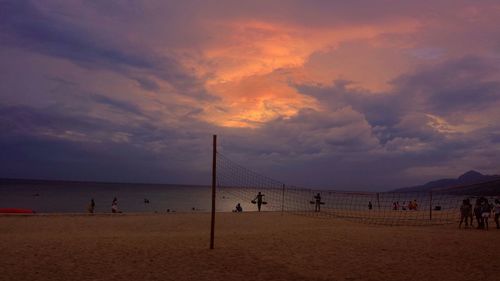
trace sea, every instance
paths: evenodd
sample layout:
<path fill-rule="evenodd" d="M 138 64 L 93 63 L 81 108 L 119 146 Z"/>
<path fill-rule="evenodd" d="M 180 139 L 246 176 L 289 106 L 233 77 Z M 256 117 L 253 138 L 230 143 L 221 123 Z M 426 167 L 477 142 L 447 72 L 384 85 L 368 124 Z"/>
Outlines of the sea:
<path fill-rule="evenodd" d="M 20 208 L 31 209 L 38 213 L 78 213 L 87 212 L 91 199 L 95 201 L 95 212 L 100 213 L 110 212 L 113 199 L 117 198 L 119 211 L 130 213 L 153 212 L 208 212 L 211 207 L 211 186 L 198 186 L 163 184 L 104 183 L 84 182 L 21 180 L 0 180 L 0 208 Z M 218 211 L 231 211 L 231 207 L 220 204 Z"/>
<path fill-rule="evenodd" d="M 125 213 L 155 213 L 178 212 L 209 212 L 211 208 L 211 186 L 162 184 L 113 183 L 25 180 L 0 179 L 0 208 L 16 208 L 31 209 L 38 213 L 87 213 L 90 200 L 95 200 L 95 213 L 110 213 L 112 200 L 117 197 L 119 210 Z M 257 211 L 257 206 L 251 202 L 259 191 L 265 194 L 264 200 L 268 203 L 263 207 L 263 211 L 293 211 L 314 210 L 314 196 L 320 192 L 326 208 L 344 210 L 366 210 L 369 202 L 379 210 L 392 210 L 394 202 L 403 205 L 413 200 L 417 201 L 421 208 L 438 208 L 442 210 L 457 210 L 463 197 L 445 195 L 429 197 L 429 193 L 368 193 L 342 192 L 322 190 L 266 188 L 248 187 L 217 188 L 216 212 L 230 212 L 234 210 L 236 204 L 240 203 L 245 211 Z"/>

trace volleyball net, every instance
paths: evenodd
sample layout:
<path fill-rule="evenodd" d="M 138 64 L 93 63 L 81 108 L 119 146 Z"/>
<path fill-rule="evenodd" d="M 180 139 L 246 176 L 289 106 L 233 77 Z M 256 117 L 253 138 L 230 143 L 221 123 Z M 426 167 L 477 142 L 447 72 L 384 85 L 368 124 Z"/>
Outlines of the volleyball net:
<path fill-rule="evenodd" d="M 458 222 L 460 218 L 459 210 L 464 199 L 470 199 L 473 203 L 478 196 L 467 195 L 468 189 L 443 189 L 438 191 L 420 192 L 353 192 L 306 188 L 297 186 L 293 186 L 258 173 L 247 168 L 231 160 L 217 151 L 216 158 L 217 205 L 219 210 L 231 210 L 236 211 L 236 204 L 240 206 L 243 211 L 258 211 L 259 205 L 262 211 L 270 211 L 324 218 L 340 218 L 374 224 L 391 225 L 438 225 Z M 494 196 L 489 196 L 490 201 Z M 258 197 L 259 191 L 262 196 Z"/>

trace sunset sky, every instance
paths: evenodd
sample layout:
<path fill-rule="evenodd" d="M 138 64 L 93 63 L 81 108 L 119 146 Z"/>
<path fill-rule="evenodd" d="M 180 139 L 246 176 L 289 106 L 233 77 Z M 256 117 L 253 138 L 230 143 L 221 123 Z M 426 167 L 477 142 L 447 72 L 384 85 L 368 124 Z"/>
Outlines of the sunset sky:
<path fill-rule="evenodd" d="M 345 190 L 382 190 L 424 183 L 429 180 L 445 177 L 455 177 L 472 168 L 486 174 L 500 174 L 500 1 L 371 1 L 207 1 L 0 1 L 0 177 L 132 182 L 210 184 L 211 152 L 211 134 L 219 134 L 219 150 L 230 159 L 258 172 L 290 184 Z"/>

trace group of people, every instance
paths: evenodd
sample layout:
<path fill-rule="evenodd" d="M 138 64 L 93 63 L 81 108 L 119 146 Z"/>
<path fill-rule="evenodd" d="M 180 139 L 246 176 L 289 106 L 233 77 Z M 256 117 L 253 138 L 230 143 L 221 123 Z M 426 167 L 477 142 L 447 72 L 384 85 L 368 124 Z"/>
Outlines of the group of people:
<path fill-rule="evenodd" d="M 263 199 L 265 195 L 260 192 L 258 192 L 258 193 L 255 197 L 251 202 L 252 204 L 256 204 L 259 212 L 261 211 L 262 205 L 264 205 L 268 203 Z M 321 201 L 321 197 L 320 193 L 318 193 L 312 197 L 314 200 L 309 202 L 315 205 L 315 212 L 320 212 L 320 206 L 325 203 Z M 243 210 L 240 203 L 238 203 L 233 211 L 234 212 L 243 212 Z"/>
<path fill-rule="evenodd" d="M 412 200 L 414 201 L 408 201 L 408 203 L 405 202 L 404 200 L 402 205 L 399 204 L 399 201 L 397 201 L 393 202 L 393 210 L 417 210 L 418 208 L 418 204 L 416 200 Z"/>
<path fill-rule="evenodd" d="M 251 203 L 254 204 L 256 204 L 259 212 L 260 212 L 263 204 L 268 204 L 263 199 L 265 195 L 260 192 L 258 192 L 258 193 L 252 201 L 251 199 Z M 238 203 L 233 211 L 234 212 L 243 212 L 243 209 L 240 203 Z"/>
<path fill-rule="evenodd" d="M 118 200 L 115 196 L 114 198 L 111 205 L 111 212 L 114 213 L 121 213 L 118 208 Z M 92 214 L 94 213 L 96 204 L 93 198 L 92 197 L 88 206 L 88 212 Z M 149 201 L 148 202 L 149 204 Z"/>
<path fill-rule="evenodd" d="M 477 229 L 489 229 L 489 219 L 493 213 L 497 229 L 500 229 L 499 216 L 500 218 L 500 200 L 495 198 L 494 204 L 490 203 L 486 197 L 481 197 L 476 199 L 474 207 L 472 205 L 469 198 L 464 199 L 460 208 L 460 220 L 459 227 L 460 229 L 465 221 L 465 228 L 474 227 L 474 216 L 476 219 L 477 225 Z"/>

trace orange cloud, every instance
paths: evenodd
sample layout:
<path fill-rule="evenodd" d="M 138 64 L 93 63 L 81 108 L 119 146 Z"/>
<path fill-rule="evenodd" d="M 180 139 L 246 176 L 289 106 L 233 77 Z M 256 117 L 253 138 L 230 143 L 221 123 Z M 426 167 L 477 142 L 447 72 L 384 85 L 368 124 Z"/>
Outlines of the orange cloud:
<path fill-rule="evenodd" d="M 288 118 L 296 114 L 301 108 L 308 107 L 313 108 L 317 107 L 315 102 L 312 98 L 303 96 L 297 93 L 295 89 L 289 86 L 286 76 L 278 72 L 261 76 L 257 75 L 236 81 L 213 84 L 208 87 L 209 91 L 213 92 L 222 97 L 222 103 L 214 105 L 212 103 L 207 109 L 204 118 L 212 122 L 223 126 L 236 127 L 258 127 L 261 123 L 269 121 L 279 117 Z"/>
<path fill-rule="evenodd" d="M 330 82 L 344 75 L 346 79 L 355 80 L 362 86 L 380 88 L 381 82 L 374 83 L 370 75 L 376 69 L 350 69 L 346 63 L 330 70 L 331 66 L 326 65 L 318 66 L 317 69 L 326 70 L 319 73 L 313 69 L 304 67 L 313 54 L 335 50 L 341 43 L 356 40 L 373 40 L 383 34 L 412 32 L 419 26 L 417 21 L 404 21 L 377 26 L 365 25 L 314 29 L 298 26 L 258 21 L 235 21 L 231 22 L 207 22 L 213 33 L 212 39 L 202 49 L 205 70 L 199 72 L 212 73 L 205 86 L 210 93 L 221 98 L 220 104 L 206 104 L 204 118 L 219 125 L 253 127 L 278 117 L 291 117 L 300 109 L 306 107 L 317 107 L 313 99 L 299 94 L 294 88 L 290 86 L 290 82 Z M 375 57 L 363 56 L 368 59 L 373 59 L 378 62 Z M 349 54 L 355 58 L 357 54 Z"/>

